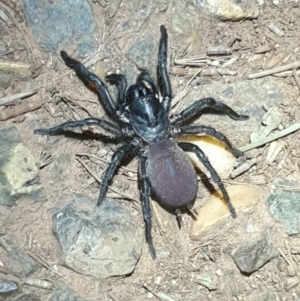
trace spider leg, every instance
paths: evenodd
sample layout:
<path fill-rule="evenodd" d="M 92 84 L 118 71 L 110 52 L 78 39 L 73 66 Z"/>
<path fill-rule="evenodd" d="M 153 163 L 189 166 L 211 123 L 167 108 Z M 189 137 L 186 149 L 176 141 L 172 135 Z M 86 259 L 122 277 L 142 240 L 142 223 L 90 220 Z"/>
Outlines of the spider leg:
<path fill-rule="evenodd" d="M 98 126 L 103 129 L 108 131 L 115 135 L 117 137 L 121 137 L 121 131 L 118 126 L 104 120 L 99 119 L 95 118 L 86 118 L 86 119 L 78 121 L 74 121 L 66 122 L 57 126 L 51 128 L 45 129 L 37 129 L 33 132 L 36 134 L 43 135 L 53 135 L 58 134 L 62 132 L 67 132 L 75 128 L 81 128 L 81 127 L 94 125 Z"/>
<path fill-rule="evenodd" d="M 165 26 L 161 25 L 160 29 L 161 33 L 160 43 L 159 44 L 158 61 L 157 72 L 158 82 L 161 90 L 162 98 L 162 104 L 166 112 L 169 112 L 172 97 L 172 93 L 170 81 L 167 68 L 167 45 L 168 37 L 167 32 Z"/>
<path fill-rule="evenodd" d="M 122 161 L 126 156 L 127 155 L 131 154 L 136 148 L 136 146 L 132 144 L 129 143 L 124 145 L 117 150 L 113 155 L 110 163 L 108 167 L 104 173 L 102 182 L 100 190 L 100 194 L 98 200 L 97 205 L 100 206 L 107 192 L 108 188 L 109 185 L 114 176 L 117 169 L 120 165 Z"/>
<path fill-rule="evenodd" d="M 67 66 L 75 71 L 79 78 L 83 80 L 83 82 L 87 84 L 91 83 L 95 85 L 97 89 L 97 93 L 99 98 L 102 102 L 104 106 L 104 107 L 111 119 L 116 119 L 116 105 L 111 96 L 107 88 L 103 82 L 99 77 L 92 73 L 84 66 L 79 62 L 70 57 L 69 57 L 67 53 L 63 51 L 61 51 L 61 56 Z"/>
<path fill-rule="evenodd" d="M 200 160 L 210 173 L 212 178 L 216 183 L 221 191 L 223 195 L 224 199 L 228 206 L 231 214 L 233 218 L 236 218 L 236 212 L 231 202 L 228 194 L 219 176 L 215 170 L 202 150 L 197 146 L 193 144 L 184 142 L 181 142 L 177 144 L 185 151 L 189 152 L 193 152 L 197 157 Z"/>
<path fill-rule="evenodd" d="M 154 260 L 156 257 L 156 252 L 153 245 L 151 233 L 151 211 L 149 199 L 150 199 L 150 186 L 149 181 L 146 170 L 146 164 L 147 158 L 143 156 L 140 157 L 139 166 L 139 179 L 138 181 L 139 185 L 140 195 L 142 206 L 142 211 L 145 224 L 145 229 L 146 241 L 149 247 L 149 250 L 152 257 Z"/>
<path fill-rule="evenodd" d="M 227 149 L 236 157 L 238 157 L 242 156 L 242 152 L 232 146 L 232 145 L 225 135 L 217 131 L 212 127 L 199 125 L 200 126 L 187 126 L 179 127 L 174 129 L 176 134 L 182 135 L 191 134 L 200 134 L 204 133 L 217 139 L 221 141 L 226 144 Z"/>
<path fill-rule="evenodd" d="M 174 115 L 170 117 L 171 123 L 173 125 L 179 123 L 183 123 L 188 121 L 193 118 L 201 116 L 203 114 L 212 113 L 216 113 L 226 115 L 235 120 L 245 120 L 249 118 L 247 115 L 241 115 L 236 112 L 224 103 L 218 102 L 212 98 L 204 98 L 194 102 L 193 104 L 178 114 Z"/>
<path fill-rule="evenodd" d="M 127 87 L 127 81 L 124 75 L 120 74 L 110 74 L 105 77 L 105 80 L 111 84 L 116 86 L 118 90 L 118 98 L 117 100 L 118 106 L 125 106 L 126 102 L 125 95 Z"/>

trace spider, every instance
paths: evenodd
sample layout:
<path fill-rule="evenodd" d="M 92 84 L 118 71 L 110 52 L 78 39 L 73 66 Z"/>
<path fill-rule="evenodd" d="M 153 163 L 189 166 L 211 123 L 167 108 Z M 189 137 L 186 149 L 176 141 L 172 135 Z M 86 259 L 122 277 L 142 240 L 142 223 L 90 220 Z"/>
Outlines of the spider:
<path fill-rule="evenodd" d="M 202 150 L 197 146 L 190 143 L 177 141 L 176 137 L 192 134 L 202 134 L 209 135 L 223 142 L 226 146 L 237 158 L 242 153 L 233 147 L 225 135 L 217 131 L 212 126 L 196 125 L 187 125 L 188 123 L 206 113 L 215 113 L 226 115 L 235 120 L 247 120 L 248 116 L 239 114 L 225 104 L 216 101 L 212 98 L 204 98 L 196 101 L 190 106 L 177 114 L 170 115 L 170 109 L 172 97 L 171 87 L 167 67 L 167 44 L 168 36 L 165 26 L 161 25 L 160 29 L 161 35 L 159 44 L 157 74 L 158 87 L 146 71 L 142 71 L 137 77 L 136 84 L 132 85 L 127 89 L 127 82 L 125 76 L 121 74 L 113 74 L 106 76 L 105 80 L 116 87 L 118 91 L 117 99 L 113 100 L 106 86 L 101 79 L 89 71 L 79 62 L 68 56 L 66 52 L 61 51 L 61 56 L 67 66 L 75 71 L 77 75 L 85 84 L 92 83 L 97 89 L 97 93 L 100 101 L 112 122 L 97 118 L 88 118 L 78 121 L 70 121 L 48 129 L 36 129 L 33 133 L 43 135 L 53 135 L 87 126 L 98 126 L 116 137 L 121 139 L 124 143 L 113 155 L 110 163 L 103 175 L 103 179 L 97 204 L 101 205 L 116 171 L 125 158 L 139 156 L 138 183 L 145 227 L 145 235 L 151 256 L 156 258 L 156 252 L 152 242 L 151 229 L 151 219 L 150 198 L 151 192 L 156 201 L 166 209 L 174 213 L 180 218 L 181 209 L 188 208 L 195 200 L 198 188 L 196 172 L 184 151 L 193 152 L 210 173 L 212 178 L 220 189 L 231 213 L 232 217 L 236 218 L 236 213 L 225 188 L 219 176 Z"/>

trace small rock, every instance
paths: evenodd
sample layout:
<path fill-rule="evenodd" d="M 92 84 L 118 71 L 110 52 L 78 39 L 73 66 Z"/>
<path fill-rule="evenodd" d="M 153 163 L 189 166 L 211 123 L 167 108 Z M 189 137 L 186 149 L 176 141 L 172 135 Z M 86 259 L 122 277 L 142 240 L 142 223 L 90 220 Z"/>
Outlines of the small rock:
<path fill-rule="evenodd" d="M 7 89 L 9 87 L 12 80 L 12 77 L 10 73 L 5 71 L 0 70 L 0 89 L 3 90 Z"/>
<path fill-rule="evenodd" d="M 217 269 L 216 271 L 216 275 L 220 277 L 221 276 L 223 276 L 222 270 L 221 269 Z"/>
<path fill-rule="evenodd" d="M 141 255 L 142 242 L 143 240 L 142 229 L 136 226 L 128 212 L 118 202 L 105 200 L 100 207 L 96 207 L 95 201 L 83 196 L 77 195 L 62 198 L 69 204 L 54 215 L 54 223 L 53 230 L 58 238 L 65 256 L 65 261 L 67 266 L 82 274 L 89 275 L 101 279 L 113 276 L 125 275 L 132 272 Z"/>
<path fill-rule="evenodd" d="M 290 181 L 286 179 L 276 179 L 271 187 L 273 187 L 269 196 L 267 200 L 267 204 L 270 212 L 272 216 L 275 220 L 280 221 L 283 225 L 286 231 L 290 235 L 294 235 L 300 233 L 300 204 L 299 200 L 300 198 L 300 193 L 296 191 L 292 191 L 292 189 L 289 191 L 287 187 L 299 187 L 299 182 L 294 181 Z"/>
<path fill-rule="evenodd" d="M 190 233 L 191 239 L 196 240 L 206 241 L 213 237 L 217 236 L 219 232 L 223 233 L 233 224 L 228 221 L 228 217 L 231 218 L 229 210 L 219 191 L 216 191 L 210 198 L 206 205 L 203 206 L 196 209 L 198 214 L 197 219 L 193 224 Z M 232 203 L 237 212 L 241 211 L 244 212 L 250 212 L 258 202 L 261 202 L 264 194 L 262 189 L 258 186 L 250 185 L 233 185 L 226 188 Z"/>
<path fill-rule="evenodd" d="M 251 142 L 255 142 L 266 137 L 275 129 L 277 129 L 281 122 L 282 116 L 282 112 L 276 107 L 272 107 L 262 118 L 262 122 L 264 126 L 261 126 L 250 135 L 250 138 Z"/>
<path fill-rule="evenodd" d="M 33 36 L 41 47 L 54 52 L 58 50 L 58 48 L 65 49 L 70 49 L 71 41 L 74 41 L 78 52 L 83 55 L 90 55 L 95 51 L 96 47 L 93 38 L 93 32 L 96 26 L 91 7 L 88 1 L 84 0 L 58 0 L 54 1 L 42 0 L 25 0 L 25 13 L 26 23 L 29 28 L 31 28 Z"/>
<path fill-rule="evenodd" d="M 256 1 L 250 0 L 244 0 L 240 1 L 232 0 L 196 0 L 194 3 L 196 7 L 202 10 L 212 16 L 219 19 L 224 20 L 240 20 L 246 18 L 257 18 L 259 15 L 259 9 L 256 4 Z"/>
<path fill-rule="evenodd" d="M 273 247 L 270 236 L 270 229 L 266 229 L 256 241 L 247 242 L 243 244 L 235 244 L 230 246 L 224 250 L 224 253 L 230 255 L 240 270 L 245 273 L 252 273 L 257 270 L 273 258 L 278 255 L 277 250 Z"/>
<path fill-rule="evenodd" d="M 7 206 L 13 206 L 17 199 L 24 195 L 29 196 L 32 200 L 41 201 L 45 200 L 45 194 L 38 177 L 39 169 L 37 168 L 35 158 L 27 147 L 22 142 L 18 132 L 15 127 L 0 130 L 0 141 L 6 141 L 0 144 L 0 205 Z"/>
<path fill-rule="evenodd" d="M 4 294 L 8 294 L 13 292 L 17 290 L 18 290 L 18 285 L 15 283 L 11 281 L 1 280 L 0 278 L 0 301 L 1 299 L 1 295 Z"/>
<path fill-rule="evenodd" d="M 210 291 L 218 289 L 217 288 L 217 286 L 212 279 L 212 277 L 207 273 L 202 273 L 196 277 L 195 281 L 205 287 Z"/>

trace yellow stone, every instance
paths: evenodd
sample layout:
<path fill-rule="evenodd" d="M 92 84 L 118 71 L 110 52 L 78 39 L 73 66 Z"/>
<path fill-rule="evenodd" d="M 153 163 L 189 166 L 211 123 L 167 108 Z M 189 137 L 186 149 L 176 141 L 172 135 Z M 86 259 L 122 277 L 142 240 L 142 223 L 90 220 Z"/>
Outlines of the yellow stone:
<path fill-rule="evenodd" d="M 188 142 L 197 145 L 205 154 L 208 158 L 210 162 L 221 178 L 223 179 L 227 178 L 233 169 L 233 165 L 236 159 L 225 147 L 225 144 L 218 140 L 212 137 L 208 136 L 200 136 L 192 135 L 194 136 L 180 137 L 180 141 Z M 194 153 L 187 153 L 191 160 L 193 164 L 199 168 L 202 172 L 206 173 L 208 171 L 203 166 Z"/>
<path fill-rule="evenodd" d="M 230 222 L 229 219 L 234 220 L 231 216 L 227 205 L 222 197 L 220 191 L 216 191 L 205 205 L 197 208 L 196 210 L 198 214 L 197 219 L 193 224 L 190 233 L 191 240 L 197 240 L 208 239 L 208 237 L 215 236 L 221 231 L 225 229 L 225 225 L 230 226 Z M 240 212 L 251 212 L 256 204 L 264 199 L 264 192 L 261 187 L 253 185 L 233 185 L 226 188 L 238 216 Z"/>

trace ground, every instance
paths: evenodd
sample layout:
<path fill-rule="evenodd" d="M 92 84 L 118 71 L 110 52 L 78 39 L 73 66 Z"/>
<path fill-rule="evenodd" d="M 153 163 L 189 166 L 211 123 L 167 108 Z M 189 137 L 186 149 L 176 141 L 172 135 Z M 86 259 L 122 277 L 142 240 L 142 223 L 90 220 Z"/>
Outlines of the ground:
<path fill-rule="evenodd" d="M 82 193 L 96 200 L 99 192 L 99 185 L 91 173 L 86 170 L 77 158 L 84 162 L 99 179 L 117 145 L 103 139 L 83 139 L 61 136 L 47 139 L 33 134 L 34 129 L 56 125 L 66 120 L 82 119 L 90 116 L 101 117 L 105 114 L 98 102 L 96 95 L 80 82 L 66 67 L 57 54 L 42 50 L 34 41 L 23 21 L 16 26 L 0 25 L 7 34 L 1 44 L 1 59 L 18 61 L 31 64 L 34 59 L 36 70 L 23 78 L 12 78 L 9 84 L 0 90 L 2 97 L 38 88 L 37 93 L 19 104 L 18 116 L 6 119 L 2 112 L 0 127 L 16 126 L 25 144 L 35 155 L 40 166 L 40 180 L 47 194 L 47 201 L 34 203 L 25 197 L 19 200 L 15 206 L 4 209 L 8 214 L 5 227 L 15 236 L 17 242 L 27 253 L 39 258 L 43 266 L 33 277 L 37 279 L 47 279 L 55 283 L 64 283 L 82 297 L 88 300 L 198 300 L 260 300 L 260 294 L 264 294 L 263 300 L 300 300 L 300 291 L 298 287 L 300 241 L 298 237 L 287 236 L 281 225 L 273 220 L 266 205 L 266 197 L 276 177 L 282 177 L 292 180 L 300 179 L 299 163 L 300 159 L 299 131 L 278 140 L 284 147 L 272 164 L 266 162 L 268 144 L 256 149 L 258 161 L 254 168 L 234 179 L 224 179 L 225 185 L 254 183 L 262 189 L 264 202 L 257 205 L 251 214 L 240 214 L 235 222 L 225 231 L 205 243 L 190 240 L 189 234 L 193 219 L 187 213 L 183 217 L 183 226 L 179 231 L 174 216 L 163 215 L 162 220 L 158 213 L 154 218 L 153 237 L 155 246 L 160 252 L 160 257 L 153 261 L 144 242 L 142 255 L 131 275 L 106 279 L 100 281 L 73 271 L 64 266 L 61 251 L 52 230 L 53 209 L 63 193 Z M 112 12 L 107 5 L 105 9 L 95 1 L 91 4 L 96 21 L 95 38 L 100 47 L 89 67 L 101 77 L 109 72 L 125 72 L 133 79 L 139 71 L 126 55 L 133 44 L 142 36 L 152 36 L 157 44 L 159 39 L 159 24 L 166 24 L 170 38 L 170 70 L 173 89 L 175 95 L 184 87 L 198 70 L 205 67 L 207 74 L 199 74 L 186 89 L 188 95 L 206 85 L 234 84 L 243 81 L 249 81 L 247 75 L 296 62 L 299 58 L 300 21 L 298 1 L 261 1 L 260 14 L 255 20 L 222 21 L 198 12 L 202 23 L 201 46 L 196 36 L 186 36 L 172 31 L 172 7 L 160 4 L 166 9 L 160 9 L 157 19 L 153 15 L 134 32 L 129 30 L 123 33 L 119 29 L 130 17 L 130 10 L 124 2 L 111 19 L 104 15 Z M 242 274 L 228 255 L 224 251 L 228 246 L 255 239 L 259 231 L 266 228 L 271 229 L 273 246 L 285 255 L 288 261 L 279 256 L 252 274 Z M 300 86 L 296 68 L 266 76 L 282 85 L 284 98 L 275 103 L 282 115 L 281 125 L 284 129 L 300 119 Z M 111 187 L 118 191 L 109 190 L 109 197 L 117 199 L 128 208 L 138 227 L 143 227 L 136 180 L 137 159 L 120 169 Z M 235 146 L 241 147 L 249 143 L 250 130 L 260 126 L 250 108 L 255 101 L 246 96 L 237 103 L 237 111 L 247 108 L 251 119 L 243 130 L 243 124 L 232 125 L 226 130 L 226 121 L 219 122 L 220 116 L 213 117 L 214 127 L 225 133 Z M 227 45 L 232 50 L 226 55 L 207 56 L 207 51 L 211 46 Z M 199 191 L 195 206 L 205 204 L 211 194 L 199 181 Z M 209 274 L 217 289 L 210 291 L 199 283 L 199 275 Z M 204 63 L 200 66 L 190 66 L 186 61 L 176 65 L 176 59 L 200 56 Z M 47 299 L 52 290 L 31 287 L 43 301 Z M 214 64 L 232 61 L 222 75 L 216 70 Z M 26 112 L 25 101 L 40 104 L 34 112 Z M 274 33 L 267 27 L 271 22 L 284 31 L 283 35 Z M 154 67 L 157 55 L 156 48 L 145 52 L 153 55 Z M 246 237 L 243 231 L 248 227 L 253 228 Z M 53 160 L 47 161 L 40 153 L 49 155 Z M 74 52 L 75 57 L 81 61 L 85 60 Z M 22 5 L 13 8 L 22 12 Z M 104 159 L 96 161 L 91 155 Z M 5 263 L 0 259 L 0 266 L 5 267 Z M 130 197 L 122 199 L 122 193 Z M 180 106 L 185 107 L 186 103 L 182 102 Z M 291 280 L 296 283 L 289 286 Z"/>

